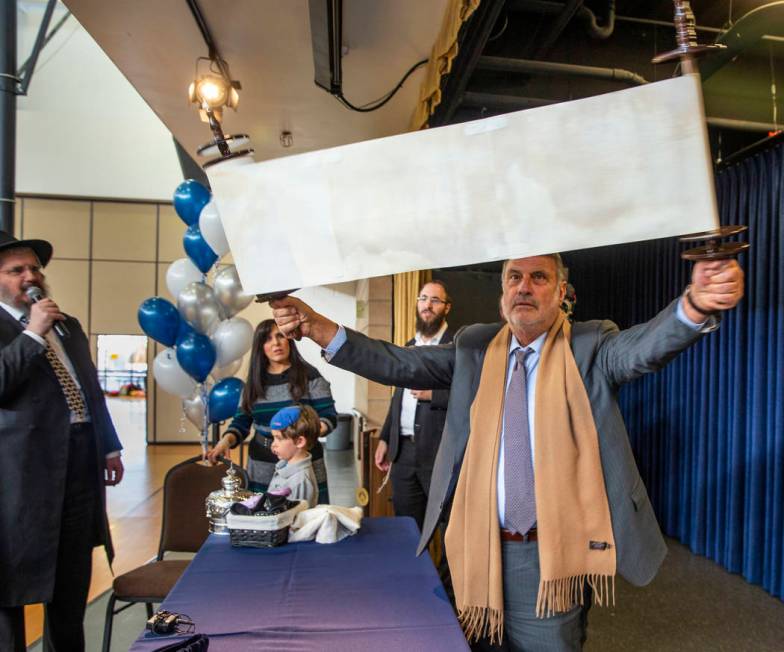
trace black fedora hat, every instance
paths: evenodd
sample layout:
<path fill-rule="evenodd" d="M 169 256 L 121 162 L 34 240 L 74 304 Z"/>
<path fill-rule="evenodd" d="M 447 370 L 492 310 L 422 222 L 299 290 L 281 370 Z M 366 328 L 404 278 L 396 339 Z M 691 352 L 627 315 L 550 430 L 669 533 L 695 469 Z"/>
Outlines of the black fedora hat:
<path fill-rule="evenodd" d="M 45 267 L 51 259 L 53 252 L 53 247 L 48 241 L 35 239 L 25 240 L 19 240 L 4 231 L 0 231 L 0 253 L 8 249 L 23 248 L 30 248 L 37 256 L 42 267 Z"/>

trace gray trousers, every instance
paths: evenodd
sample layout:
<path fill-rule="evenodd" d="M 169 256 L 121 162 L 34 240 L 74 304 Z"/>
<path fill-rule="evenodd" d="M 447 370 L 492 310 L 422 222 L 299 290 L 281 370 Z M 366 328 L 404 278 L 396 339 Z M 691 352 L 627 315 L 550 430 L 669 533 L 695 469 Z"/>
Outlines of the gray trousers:
<path fill-rule="evenodd" d="M 585 608 L 579 606 L 568 612 L 545 618 L 537 618 L 535 611 L 540 574 L 539 567 L 538 545 L 535 541 L 529 543 L 503 541 L 502 548 L 504 599 L 504 628 L 508 649 L 512 652 L 571 652 L 581 650 L 586 637 L 587 625 L 587 612 L 590 605 L 590 591 L 586 591 Z"/>

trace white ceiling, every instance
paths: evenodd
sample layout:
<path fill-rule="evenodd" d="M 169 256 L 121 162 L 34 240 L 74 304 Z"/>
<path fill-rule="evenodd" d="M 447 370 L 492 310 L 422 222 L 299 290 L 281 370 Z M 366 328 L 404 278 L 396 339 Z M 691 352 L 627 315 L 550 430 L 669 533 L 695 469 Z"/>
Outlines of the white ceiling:
<path fill-rule="evenodd" d="M 225 132 L 250 134 L 257 161 L 405 132 L 416 103 L 424 70 L 414 73 L 392 101 L 378 111 L 367 113 L 352 112 L 315 85 L 307 0 L 200 0 L 199 4 L 217 46 L 242 86 L 238 111 L 224 111 Z M 194 76 L 196 58 L 208 52 L 185 0 L 64 0 L 68 7 L 182 145 L 195 157 L 196 147 L 210 140 L 210 131 L 187 100 L 187 88 Z M 343 87 L 345 96 L 356 106 L 372 101 L 390 90 L 416 61 L 428 57 L 440 27 L 447 0 L 344 0 L 343 39 L 348 52 L 343 59 Z M 293 132 L 294 145 L 284 150 L 278 139 L 282 130 Z"/>

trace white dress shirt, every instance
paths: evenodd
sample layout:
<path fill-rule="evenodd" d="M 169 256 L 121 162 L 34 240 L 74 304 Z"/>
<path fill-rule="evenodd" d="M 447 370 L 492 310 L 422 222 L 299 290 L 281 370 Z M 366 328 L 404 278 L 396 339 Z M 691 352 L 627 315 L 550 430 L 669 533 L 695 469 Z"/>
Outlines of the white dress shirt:
<path fill-rule="evenodd" d="M 414 435 L 415 417 L 418 400 L 412 395 L 410 390 L 404 388 L 402 396 L 400 419 L 400 435 L 409 437 Z M 439 344 L 442 337 L 448 326 L 445 320 L 437 333 L 431 338 L 427 339 L 418 332 L 416 332 L 414 346 L 420 346 L 435 345 Z"/>

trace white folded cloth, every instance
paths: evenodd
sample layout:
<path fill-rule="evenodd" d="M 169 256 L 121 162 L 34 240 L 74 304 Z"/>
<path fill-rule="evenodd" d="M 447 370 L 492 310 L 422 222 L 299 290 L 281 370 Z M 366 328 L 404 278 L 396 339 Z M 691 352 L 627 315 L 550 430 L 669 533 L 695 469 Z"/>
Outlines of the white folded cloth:
<path fill-rule="evenodd" d="M 289 542 L 309 541 L 314 539 L 318 543 L 335 543 L 350 535 L 354 534 L 359 529 L 362 516 L 362 508 L 358 507 L 349 508 L 332 505 L 319 505 L 313 508 L 302 511 L 296 517 L 289 531 Z"/>

